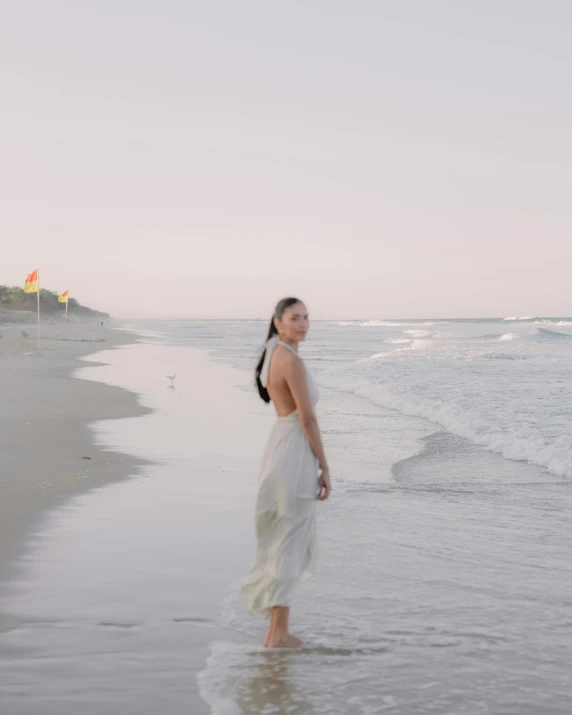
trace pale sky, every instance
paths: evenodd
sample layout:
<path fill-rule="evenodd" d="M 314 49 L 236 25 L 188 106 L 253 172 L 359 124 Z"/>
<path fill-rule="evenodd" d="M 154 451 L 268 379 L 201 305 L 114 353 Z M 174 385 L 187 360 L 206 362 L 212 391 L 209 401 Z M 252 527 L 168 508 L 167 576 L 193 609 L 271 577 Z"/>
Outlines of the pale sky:
<path fill-rule="evenodd" d="M 19 284 L 38 266 L 43 287 L 65 291 L 85 304 L 120 317 L 268 317 L 277 299 L 292 293 L 305 300 L 314 318 L 459 317 L 572 314 L 572 3 L 567 0 L 225 0 L 1 0 L 0 13 L 0 284 Z"/>

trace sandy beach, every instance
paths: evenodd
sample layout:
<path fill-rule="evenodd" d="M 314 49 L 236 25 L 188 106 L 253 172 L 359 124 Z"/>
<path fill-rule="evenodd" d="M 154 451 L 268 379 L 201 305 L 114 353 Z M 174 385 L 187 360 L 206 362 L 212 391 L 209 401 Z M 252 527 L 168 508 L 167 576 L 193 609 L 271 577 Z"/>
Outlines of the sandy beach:
<path fill-rule="evenodd" d="M 37 354 L 36 325 L 0 324 L 0 586 L 16 573 L 17 560 L 31 533 L 38 528 L 47 511 L 59 505 L 72 496 L 136 473 L 141 460 L 111 451 L 104 451 L 93 444 L 93 438 L 87 426 L 91 421 L 141 415 L 147 411 L 138 404 L 136 395 L 123 389 L 70 378 L 72 371 L 84 363 L 79 358 L 96 351 L 133 343 L 136 339 L 133 334 L 96 325 L 67 323 L 42 325 L 41 353 Z M 0 629 L 5 625 L 0 612 Z"/>
<path fill-rule="evenodd" d="M 12 424 L 11 465 L 25 465 L 28 481 L 5 487 L 10 496 L 2 504 L 11 517 L 1 525 L 5 533 L 0 658 L 0 697 L 11 715 L 59 715 L 70 713 L 115 714 L 120 707 L 136 713 L 155 712 L 209 714 L 211 710 L 201 697 L 196 675 L 205 667 L 211 641 L 222 636 L 218 608 L 230 585 L 242 575 L 252 554 L 252 513 L 258 459 L 272 416 L 243 389 L 244 375 L 225 366 L 209 363 L 205 352 L 134 343 L 133 334 L 74 326 L 75 344 L 62 341 L 62 327 L 45 331 L 52 337 L 42 358 L 18 354 L 33 347 L 21 344 L 15 327 L 4 357 L 5 376 L 12 364 L 20 382 L 5 378 L 14 401 L 19 383 L 35 394 L 35 402 L 18 406 L 18 425 Z M 23 439 L 19 436 L 28 421 L 36 426 L 38 446 L 22 460 Z M 81 355 L 102 348 L 93 362 L 79 361 Z M 164 375 L 177 372 L 176 389 L 171 389 Z M 124 350 L 108 350 L 118 345 L 126 345 Z M 10 420 L 9 408 L 2 415 Z"/>
<path fill-rule="evenodd" d="M 139 337 L 77 326 L 74 344 L 57 327 L 43 357 L 19 355 L 34 349 L 14 333 L 3 356 L 5 392 L 20 426 L 11 428 L 17 448 L 10 458 L 40 478 L 13 486 L 10 559 L 0 600 L 4 621 L 0 641 L 0 700 L 7 715 L 114 715 L 118 712 L 178 715 L 258 715 L 287 712 L 308 715 L 364 715 L 375 711 L 406 715 L 495 712 L 520 715 L 567 714 L 570 689 L 570 481 L 533 463 L 505 458 L 426 419 L 375 404 L 389 397 L 379 390 L 380 376 L 414 380 L 417 392 L 455 395 L 477 372 L 481 395 L 511 384 L 510 376 L 548 387 L 569 375 L 567 338 L 522 327 L 522 340 L 501 340 L 504 350 L 536 358 L 526 360 L 488 359 L 506 331 L 503 325 L 444 325 L 434 339 L 424 325 L 316 325 L 303 353 L 322 388 L 318 412 L 334 480 L 334 497 L 318 509 L 319 560 L 317 577 L 301 585 L 293 606 L 292 627 L 306 645 L 297 651 L 270 652 L 262 647 L 266 622 L 249 614 L 237 598 L 238 585 L 251 561 L 254 547 L 253 516 L 259 461 L 275 415 L 253 391 L 251 366 L 263 332 L 259 323 L 202 321 L 133 325 Z M 34 424 L 41 449 L 30 450 L 24 431 Z M 380 342 L 396 350 L 381 361 L 361 359 L 378 353 Z M 11 372 L 22 384 L 37 400 L 27 408 Z M 466 346 L 470 342 L 466 379 L 457 385 Z M 422 384 L 434 355 L 438 379 Z M 502 414 L 496 409 L 484 414 L 494 425 Z M 57 493 L 46 492 L 47 480 L 59 486 Z M 443 361 L 443 345 L 457 358 Z M 37 500 L 26 504 L 25 485 Z M 468 414 L 473 403 L 461 392 Z M 165 376 L 176 373 L 173 387 Z"/>

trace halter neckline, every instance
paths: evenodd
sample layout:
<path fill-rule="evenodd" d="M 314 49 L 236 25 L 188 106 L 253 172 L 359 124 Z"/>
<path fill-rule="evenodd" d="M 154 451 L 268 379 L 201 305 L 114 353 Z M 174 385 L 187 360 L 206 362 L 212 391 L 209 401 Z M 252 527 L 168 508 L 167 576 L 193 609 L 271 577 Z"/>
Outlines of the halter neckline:
<path fill-rule="evenodd" d="M 293 353 L 298 356 L 298 352 L 291 347 L 291 346 L 279 339 L 277 344 L 282 346 L 284 347 Z"/>
<path fill-rule="evenodd" d="M 280 340 L 278 336 L 274 335 L 266 342 L 264 358 L 259 378 L 263 387 L 267 387 L 271 357 L 277 345 L 281 345 L 294 354 L 298 356 L 298 354 L 292 347 Z"/>

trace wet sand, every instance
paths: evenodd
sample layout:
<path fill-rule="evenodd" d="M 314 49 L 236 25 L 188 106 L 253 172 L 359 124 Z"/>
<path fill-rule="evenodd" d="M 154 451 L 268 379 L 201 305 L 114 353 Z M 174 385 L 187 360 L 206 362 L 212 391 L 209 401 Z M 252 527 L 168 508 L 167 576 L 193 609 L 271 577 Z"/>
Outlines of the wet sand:
<path fill-rule="evenodd" d="M 208 715 L 212 711 L 201 697 L 196 675 L 204 669 L 211 642 L 225 636 L 220 624 L 219 605 L 229 588 L 248 567 L 253 547 L 252 510 L 259 456 L 273 415 L 243 387 L 244 377 L 226 366 L 211 364 L 203 351 L 140 344 L 96 355 L 102 364 L 79 370 L 77 379 L 66 376 L 79 362 L 69 357 L 67 373 L 59 356 L 47 372 L 36 367 L 38 383 L 45 384 L 51 373 L 56 387 L 40 413 L 48 423 L 53 413 L 53 395 L 60 400 L 61 425 L 56 442 L 35 409 L 30 416 L 22 409 L 21 424 L 36 419 L 39 432 L 51 437 L 45 452 L 27 465 L 28 473 L 45 466 L 42 484 L 59 485 L 58 497 L 42 502 L 41 509 L 51 508 L 40 525 L 31 509 L 28 521 L 36 526 L 10 555 L 16 563 L 0 603 L 5 615 L 0 641 L 0 697 L 10 715 L 70 715 L 77 712 L 102 715 L 124 712 Z M 80 480 L 87 488 L 107 483 L 107 487 L 80 494 L 72 475 L 94 475 Z M 79 414 L 102 420 L 73 432 Z M 68 471 L 70 487 L 64 492 L 59 474 Z M 170 389 L 164 375 L 177 372 L 175 388 Z M 14 517 L 14 529 L 25 535 L 26 527 Z M 93 401 L 81 411 L 78 401 Z"/>
<path fill-rule="evenodd" d="M 88 425 L 95 420 L 120 418 L 145 414 L 148 410 L 140 406 L 134 393 L 119 388 L 72 378 L 71 372 L 87 363 L 79 359 L 96 351 L 133 343 L 137 338 L 131 333 L 95 325 L 69 323 L 65 325 L 42 325 L 41 353 L 37 353 L 36 326 L 0 323 L 0 591 L 18 572 L 18 560 L 48 512 L 73 496 L 136 474 L 142 461 L 133 456 L 105 450 L 95 445 Z M 0 614 L 0 631 L 7 626 L 8 616 Z"/>

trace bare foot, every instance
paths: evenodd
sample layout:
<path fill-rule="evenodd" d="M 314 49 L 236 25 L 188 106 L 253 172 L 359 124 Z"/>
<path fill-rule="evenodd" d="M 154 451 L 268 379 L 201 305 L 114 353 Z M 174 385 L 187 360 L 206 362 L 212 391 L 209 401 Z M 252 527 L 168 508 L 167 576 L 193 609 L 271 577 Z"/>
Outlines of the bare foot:
<path fill-rule="evenodd" d="M 270 648 L 295 648 L 303 645 L 303 641 L 289 634 L 280 636 L 273 634 L 268 636 L 265 642 L 265 647 Z"/>

